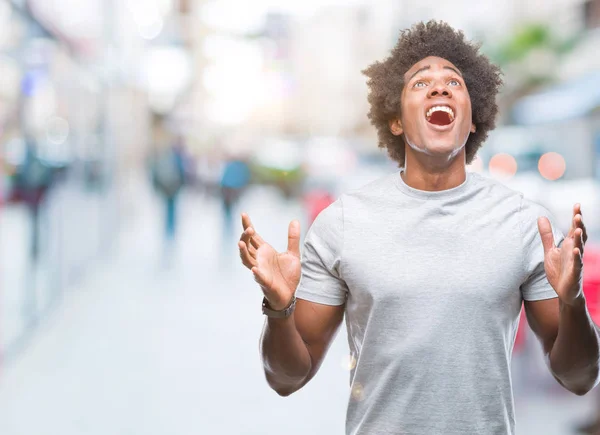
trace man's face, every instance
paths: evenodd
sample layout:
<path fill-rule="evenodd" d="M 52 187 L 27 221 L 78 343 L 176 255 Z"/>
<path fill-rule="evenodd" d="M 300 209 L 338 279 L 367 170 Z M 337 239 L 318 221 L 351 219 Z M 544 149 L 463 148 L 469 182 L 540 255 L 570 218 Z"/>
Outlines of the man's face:
<path fill-rule="evenodd" d="M 475 132 L 475 127 L 472 121 L 472 114 L 470 97 L 461 73 L 452 63 L 442 58 L 430 56 L 412 66 L 406 73 L 404 77 L 405 84 L 401 98 L 401 118 L 390 121 L 390 128 L 393 134 L 397 135 L 404 134 L 405 141 L 409 147 L 418 152 L 433 156 L 451 159 L 455 156 L 464 148 L 470 132 Z"/>

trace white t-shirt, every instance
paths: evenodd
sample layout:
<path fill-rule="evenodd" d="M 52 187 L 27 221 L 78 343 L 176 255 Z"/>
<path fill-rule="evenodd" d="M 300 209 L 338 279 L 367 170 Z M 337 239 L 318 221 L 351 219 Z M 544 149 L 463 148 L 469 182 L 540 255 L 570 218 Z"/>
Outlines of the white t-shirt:
<path fill-rule="evenodd" d="M 302 253 L 302 275 L 297 291 L 297 298 L 329 305 L 344 305 L 350 352 L 357 364 L 351 372 L 351 393 L 347 410 L 346 433 L 353 435 L 514 434 L 515 421 L 510 368 L 510 361 L 523 299 L 532 301 L 557 297 L 545 276 L 543 249 L 537 226 L 537 217 L 549 216 L 548 211 L 500 183 L 475 173 L 468 173 L 466 181 L 456 188 L 433 192 L 418 190 L 407 186 L 397 172 L 341 197 L 318 216 L 306 236 Z M 553 225 L 556 245 L 563 239 L 561 232 Z"/>

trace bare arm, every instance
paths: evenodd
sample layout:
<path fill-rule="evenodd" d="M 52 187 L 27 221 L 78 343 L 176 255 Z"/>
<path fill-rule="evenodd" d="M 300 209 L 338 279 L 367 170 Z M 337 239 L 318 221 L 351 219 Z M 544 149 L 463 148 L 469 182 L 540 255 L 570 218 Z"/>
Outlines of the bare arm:
<path fill-rule="evenodd" d="M 571 228 L 560 247 L 555 246 L 550 221 L 546 218 L 538 218 L 538 226 L 544 249 L 544 267 L 548 281 L 557 293 L 558 298 L 548 300 L 525 303 L 526 314 L 531 327 L 542 343 L 550 370 L 560 384 L 573 393 L 580 395 L 586 394 L 598 383 L 600 370 L 600 342 L 598 329 L 590 317 L 583 292 L 583 261 L 584 247 L 587 237 L 582 218 L 580 204 L 575 204 L 573 211 L 574 215 Z"/>
<path fill-rule="evenodd" d="M 260 341 L 260 349 L 265 373 L 268 384 L 280 395 L 287 396 L 301 388 L 315 375 L 343 319 L 344 305 L 334 306 L 320 304 L 298 299 L 294 313 L 286 319 L 267 318 Z M 286 252 L 278 253 L 256 233 L 248 216 L 243 213 L 242 220 L 244 231 L 238 243 L 242 262 L 253 274 L 271 308 L 275 310 L 281 310 L 288 306 L 298 286 L 301 270 L 299 247 L 300 231 L 299 224 L 295 221 L 291 222 L 288 231 L 288 248 Z"/>
<path fill-rule="evenodd" d="M 525 306 L 528 322 L 534 332 L 542 344 L 547 363 L 551 372 L 560 384 L 573 393 L 583 395 L 590 391 L 598 382 L 600 345 L 598 328 L 592 321 L 583 298 L 580 305 L 573 306 L 562 303 L 557 297 L 553 299 L 531 302 L 525 302 Z"/>
<path fill-rule="evenodd" d="M 279 395 L 286 396 L 298 390 L 311 380 L 317 372 L 331 343 L 337 332 L 343 318 L 344 306 L 329 306 L 298 299 L 294 314 L 286 319 L 279 319 L 267 318 L 260 341 L 262 359 L 267 382 Z"/>

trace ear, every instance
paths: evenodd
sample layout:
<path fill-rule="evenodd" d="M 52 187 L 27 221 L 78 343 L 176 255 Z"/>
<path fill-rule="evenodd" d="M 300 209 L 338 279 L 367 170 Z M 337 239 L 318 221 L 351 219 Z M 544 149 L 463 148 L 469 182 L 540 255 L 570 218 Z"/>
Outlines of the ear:
<path fill-rule="evenodd" d="M 476 126 L 473 122 L 470 130 L 472 132 L 470 133 L 475 133 L 476 131 Z"/>
<path fill-rule="evenodd" d="M 402 134 L 403 134 L 403 130 L 402 125 L 400 119 L 393 119 L 389 121 L 389 128 L 393 135 L 398 136 Z"/>

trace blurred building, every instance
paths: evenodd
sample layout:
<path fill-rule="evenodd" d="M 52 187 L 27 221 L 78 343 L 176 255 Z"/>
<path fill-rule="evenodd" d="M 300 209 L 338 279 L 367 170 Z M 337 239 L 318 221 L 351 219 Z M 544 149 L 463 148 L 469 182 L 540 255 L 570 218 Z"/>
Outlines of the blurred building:
<path fill-rule="evenodd" d="M 12 176 L 24 159 L 27 139 L 34 139 L 38 153 L 47 164 L 68 169 L 49 200 L 45 218 L 49 229 L 43 261 L 56 278 L 44 281 L 61 290 L 104 249 L 126 220 L 140 214 L 136 200 L 145 182 L 146 160 L 152 147 L 174 135 L 184 135 L 190 154 L 204 155 L 214 171 L 224 157 L 272 154 L 268 146 L 294 140 L 297 153 L 282 151 L 290 161 L 324 156 L 309 150 L 333 137 L 341 139 L 332 149 L 350 148 L 359 153 L 376 152 L 376 133 L 368 121 L 367 88 L 361 70 L 386 56 L 397 39 L 399 31 L 420 20 L 441 19 L 465 31 L 467 37 L 483 41 L 483 49 L 503 66 L 506 84 L 500 103 L 502 108 L 498 131 L 482 151 L 479 170 L 488 170 L 495 155 L 503 152 L 515 160 L 513 179 L 525 174 L 543 178 L 538 166 L 542 154 L 555 152 L 567 167 L 551 185 L 600 177 L 600 95 L 596 90 L 600 61 L 593 54 L 600 38 L 600 0 L 513 0 L 505 2 L 459 0 L 449 3 L 430 0 L 320 1 L 295 2 L 223 0 L 1 0 L 0 7 L 0 131 L 5 168 L 3 190 L 5 201 L 10 201 Z M 25 260 L 19 272 L 7 278 L 6 288 L 14 288 L 28 271 Z M 23 211 L 17 203 L 3 208 L 3 216 L 20 216 Z M 341 160 L 331 151 L 330 161 Z M 14 225 L 26 228 L 17 217 Z M 24 242 L 16 236 L 13 243 Z"/>
<path fill-rule="evenodd" d="M 136 189 L 144 169 L 144 159 L 151 142 L 150 122 L 154 112 L 168 111 L 185 78 L 173 77 L 172 69 L 180 66 L 181 53 L 169 48 L 180 41 L 177 36 L 169 36 L 167 19 L 174 5 L 169 2 L 68 1 L 4 0 L 0 2 L 0 132 L 3 166 L 1 215 L 3 223 L 0 245 L 2 264 L 0 303 L 0 353 L 10 356 L 47 313 L 60 302 L 66 292 L 101 255 L 110 255 L 112 244 L 125 219 L 136 212 Z M 35 156 L 37 162 L 60 176 L 52 176 L 52 187 L 40 202 L 39 222 L 30 223 L 26 201 L 20 195 L 15 176 L 25 167 L 29 155 Z M 31 258 L 27 250 L 31 239 L 39 237 L 39 254 Z M 156 40 L 160 34 L 165 36 L 159 47 Z"/>
<path fill-rule="evenodd" d="M 366 118 L 367 106 L 365 80 L 360 71 L 376 60 L 382 59 L 397 40 L 398 31 L 420 20 L 442 19 L 464 30 L 468 37 L 484 40 L 484 48 L 495 49 L 518 25 L 530 23 L 548 23 L 557 35 L 573 36 L 593 25 L 594 2 L 578 0 L 547 2 L 533 0 L 498 3 L 487 1 L 473 3 L 465 1 L 446 3 L 434 1 L 423 2 L 378 0 L 374 2 L 327 2 L 311 6 L 283 6 L 275 2 L 262 2 L 251 8 L 234 1 L 199 1 L 190 3 L 187 22 L 194 36 L 190 41 L 196 74 L 182 110 L 182 117 L 188 120 L 197 140 L 205 149 L 214 146 L 216 139 L 226 137 L 226 146 L 246 148 L 254 146 L 262 137 L 276 135 L 358 135 L 373 143 L 375 135 Z M 526 68 L 548 68 L 569 70 L 568 62 L 552 65 L 555 56 L 538 49 L 519 64 L 527 64 Z M 506 65 L 508 91 L 519 85 L 518 76 L 525 74 L 522 66 Z M 234 8 L 239 15 L 235 18 L 230 13 Z"/>

